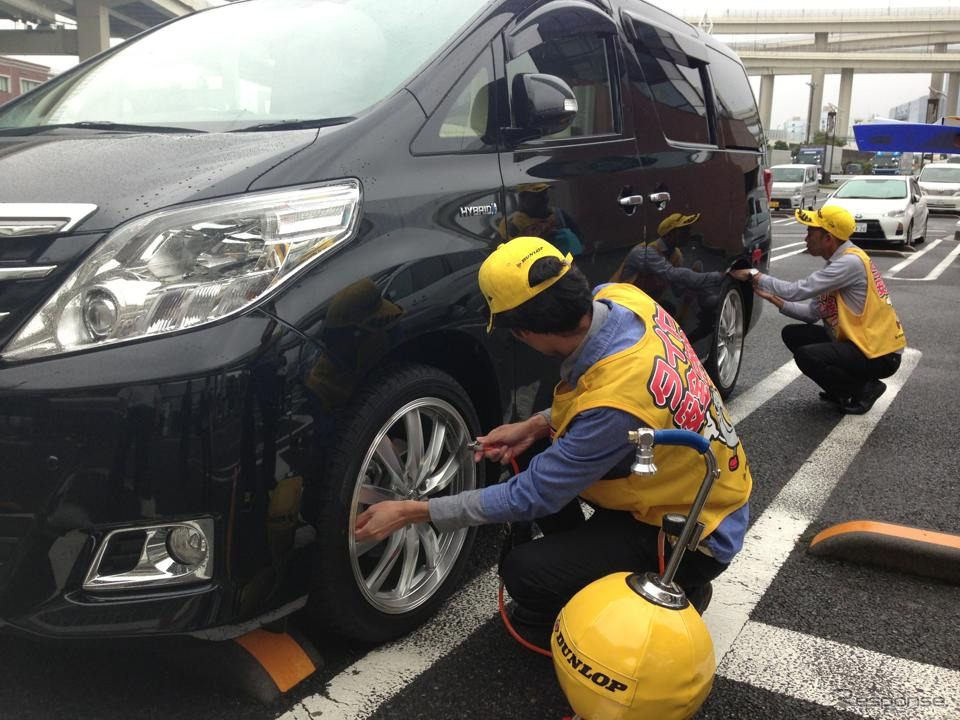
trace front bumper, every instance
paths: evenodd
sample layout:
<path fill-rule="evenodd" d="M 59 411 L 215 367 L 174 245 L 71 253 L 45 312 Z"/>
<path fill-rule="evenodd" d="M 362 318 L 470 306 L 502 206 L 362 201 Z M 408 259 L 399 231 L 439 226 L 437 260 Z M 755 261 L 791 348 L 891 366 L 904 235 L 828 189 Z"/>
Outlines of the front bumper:
<path fill-rule="evenodd" d="M 285 507 L 282 521 L 272 512 L 270 491 L 297 465 L 296 451 L 289 447 L 311 421 L 285 412 L 295 385 L 283 372 L 297 367 L 299 337 L 282 331 L 267 317 L 255 312 L 229 322 L 188 333 L 47 360 L 0 366 L 0 601 L 0 627 L 51 638 L 109 637 L 195 633 L 236 625 L 290 603 L 305 593 L 308 533 L 299 536 L 307 542 L 294 543 L 298 512 Z M 209 529 L 211 573 L 176 580 L 115 587 L 90 586 L 89 571 L 110 532 L 199 520 Z M 131 533 L 107 561 L 113 572 L 135 568 L 141 551 Z M 277 451 L 289 449 L 283 469 L 278 468 Z"/>
<path fill-rule="evenodd" d="M 789 210 L 801 208 L 803 199 L 799 196 L 771 196 L 769 203 L 770 208 L 774 210 Z"/>
<path fill-rule="evenodd" d="M 926 197 L 927 208 L 932 211 L 937 211 L 960 212 L 960 197 L 952 196 L 928 195 Z"/>
<path fill-rule="evenodd" d="M 876 242 L 887 242 L 895 244 L 903 244 L 907 238 L 907 229 L 909 221 L 906 217 L 882 217 L 880 218 L 862 218 L 856 219 L 856 229 L 850 240 L 862 240 Z"/>

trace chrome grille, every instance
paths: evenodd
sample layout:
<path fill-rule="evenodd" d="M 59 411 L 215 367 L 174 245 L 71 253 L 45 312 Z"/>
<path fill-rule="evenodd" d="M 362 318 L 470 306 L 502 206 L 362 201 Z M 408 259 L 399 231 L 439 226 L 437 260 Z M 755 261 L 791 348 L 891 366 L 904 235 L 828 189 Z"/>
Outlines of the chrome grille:
<path fill-rule="evenodd" d="M 101 235 L 67 235 L 97 209 L 91 204 L 0 203 L 0 348 L 8 341 L 19 326 L 28 319 L 69 273 L 76 261 L 100 239 Z"/>

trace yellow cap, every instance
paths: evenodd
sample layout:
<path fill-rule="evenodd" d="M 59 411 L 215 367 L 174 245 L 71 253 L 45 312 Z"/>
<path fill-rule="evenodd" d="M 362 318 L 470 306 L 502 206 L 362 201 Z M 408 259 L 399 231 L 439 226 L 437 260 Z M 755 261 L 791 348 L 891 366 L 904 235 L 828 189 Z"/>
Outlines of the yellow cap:
<path fill-rule="evenodd" d="M 700 217 L 699 213 L 684 215 L 680 213 L 673 213 L 668 216 L 659 224 L 657 232 L 661 237 L 674 229 L 690 225 L 697 221 Z"/>
<path fill-rule="evenodd" d="M 855 230 L 855 221 L 849 210 L 836 206 L 826 205 L 814 212 L 801 209 L 795 210 L 795 217 L 801 223 L 808 226 L 821 228 L 840 240 L 847 241 Z"/>
<path fill-rule="evenodd" d="M 517 307 L 550 287 L 566 274 L 572 264 L 572 257 L 569 253 L 565 256 L 554 246 L 542 238 L 523 236 L 500 245 L 481 265 L 478 276 L 479 285 L 490 310 L 487 332 L 492 330 L 494 315 Z M 534 262 L 545 257 L 556 257 L 565 263 L 559 274 L 533 287 L 529 283 L 529 269 Z"/>
<path fill-rule="evenodd" d="M 577 593 L 562 610 L 554 625 L 551 641 L 553 661 L 558 680 L 571 706 L 578 716 L 595 720 L 682 720 L 693 716 L 711 691 L 716 666 L 712 641 L 704 622 L 692 606 L 677 610 L 655 605 L 637 594 L 627 584 L 628 573 L 614 573 L 592 583 Z"/>

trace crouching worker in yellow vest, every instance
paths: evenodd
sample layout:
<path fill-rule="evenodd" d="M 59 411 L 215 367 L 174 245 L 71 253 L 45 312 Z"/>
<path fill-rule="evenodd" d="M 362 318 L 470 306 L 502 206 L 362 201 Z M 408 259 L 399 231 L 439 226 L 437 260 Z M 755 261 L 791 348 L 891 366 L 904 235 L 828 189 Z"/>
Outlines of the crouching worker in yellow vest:
<path fill-rule="evenodd" d="M 698 551 L 686 554 L 676 579 L 701 613 L 712 595 L 710 581 L 724 571 L 741 547 L 747 525 L 751 477 L 744 451 L 719 395 L 676 321 L 639 288 L 624 284 L 603 284 L 592 293 L 584 275 L 552 245 L 538 238 L 520 237 L 500 246 L 480 267 L 479 284 L 492 312 L 488 332 L 494 326 L 510 331 L 516 338 L 545 355 L 563 358 L 551 408 L 520 422 L 500 426 L 477 439 L 488 458 L 506 463 L 538 440 L 552 436 L 553 444 L 533 458 L 528 468 L 501 484 L 426 501 L 385 501 L 370 507 L 357 518 L 356 540 L 380 539 L 411 523 L 431 522 L 442 531 L 480 524 L 536 520 L 545 537 L 511 548 L 500 569 L 513 602 L 513 623 L 520 632 L 544 645 L 556 615 L 572 596 L 588 584 L 613 572 L 658 570 L 658 532 L 665 513 L 688 513 L 703 478 L 703 459 L 696 453 L 681 447 L 661 446 L 656 449 L 657 474 L 644 478 L 630 473 L 636 447 L 627 442 L 627 432 L 640 426 L 691 429 L 709 438 L 721 471 L 699 519 L 706 525 Z M 586 521 L 580 505 L 581 498 L 596 510 Z"/>
<path fill-rule="evenodd" d="M 893 375 L 899 367 L 906 339 L 882 277 L 866 253 L 849 240 L 855 229 L 854 217 L 844 208 L 827 205 L 816 211 L 796 210 L 796 219 L 808 227 L 805 239 L 809 254 L 827 260 L 826 266 L 797 282 L 788 282 L 764 275 L 755 269 L 734 269 L 730 274 L 742 281 L 751 280 L 756 294 L 777 306 L 783 314 L 806 323 L 786 325 L 782 330 L 782 337 L 801 371 L 821 387 L 820 398 L 836 405 L 845 413 L 865 414 L 887 388 L 880 379 Z"/>

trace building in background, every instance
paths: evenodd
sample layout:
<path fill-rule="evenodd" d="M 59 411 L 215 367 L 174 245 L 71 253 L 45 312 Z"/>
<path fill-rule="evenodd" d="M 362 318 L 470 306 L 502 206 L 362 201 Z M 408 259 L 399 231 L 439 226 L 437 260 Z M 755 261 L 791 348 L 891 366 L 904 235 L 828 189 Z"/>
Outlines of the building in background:
<path fill-rule="evenodd" d="M 911 101 L 899 105 L 890 109 L 889 114 L 890 119 L 919 123 L 926 123 L 935 121 L 944 114 L 944 97 L 940 96 L 932 98 L 927 94 Z"/>
<path fill-rule="evenodd" d="M 49 67 L 3 56 L 0 56 L 0 105 L 36 87 L 52 77 Z"/>

